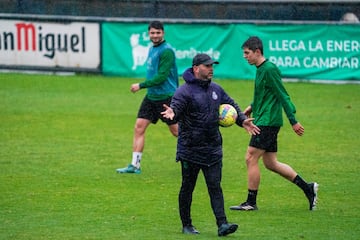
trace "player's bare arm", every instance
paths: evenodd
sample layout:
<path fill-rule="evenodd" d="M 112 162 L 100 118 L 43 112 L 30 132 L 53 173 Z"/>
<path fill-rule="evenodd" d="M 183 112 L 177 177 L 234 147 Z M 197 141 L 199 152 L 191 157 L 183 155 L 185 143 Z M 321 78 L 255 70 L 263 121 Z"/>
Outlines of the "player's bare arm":
<path fill-rule="evenodd" d="M 243 113 L 248 117 L 250 117 L 252 112 L 252 108 L 250 104 L 244 111 Z"/>
<path fill-rule="evenodd" d="M 299 122 L 293 125 L 292 126 L 292 127 L 294 131 L 297 135 L 302 136 L 304 133 L 304 128 Z"/>
<path fill-rule="evenodd" d="M 130 90 L 130 91 L 134 93 L 140 90 L 140 84 L 138 83 L 134 83 L 136 84 L 132 84 Z"/>

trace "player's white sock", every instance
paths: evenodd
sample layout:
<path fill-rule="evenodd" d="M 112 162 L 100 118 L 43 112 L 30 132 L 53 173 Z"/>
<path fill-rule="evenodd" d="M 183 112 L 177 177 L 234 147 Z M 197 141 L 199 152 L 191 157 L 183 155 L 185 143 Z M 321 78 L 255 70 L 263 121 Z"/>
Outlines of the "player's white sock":
<path fill-rule="evenodd" d="M 142 155 L 142 152 L 133 152 L 132 159 L 132 165 L 136 167 L 136 168 L 140 168 L 140 164 Z"/>

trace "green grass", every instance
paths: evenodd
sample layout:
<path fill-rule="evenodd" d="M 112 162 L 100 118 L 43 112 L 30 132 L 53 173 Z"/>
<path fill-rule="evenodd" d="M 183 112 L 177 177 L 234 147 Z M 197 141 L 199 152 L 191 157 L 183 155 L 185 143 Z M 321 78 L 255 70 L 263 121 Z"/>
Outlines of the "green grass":
<path fill-rule="evenodd" d="M 66 76 L 0 74 L 0 239 L 196 239 L 218 239 L 216 227 L 203 177 L 199 177 L 193 200 L 192 215 L 194 224 L 202 233 L 198 236 L 186 236 L 181 233 L 181 225 L 178 213 L 177 196 L 180 185 L 180 165 L 174 162 L 176 142 L 163 124 L 151 125 L 148 131 L 142 164 L 143 172 L 139 175 L 117 175 L 114 169 L 128 165 L 131 157 L 133 127 L 137 111 L 145 91 L 133 95 L 129 90 L 130 84 L 137 80 L 112 77 L 92 76 Z M 258 198 L 259 212 L 232 212 L 228 207 L 244 200 L 246 196 L 246 171 L 244 156 L 249 137 L 242 128 L 223 128 L 224 150 L 223 189 L 228 220 L 240 224 L 239 231 L 227 238 L 238 239 L 358 239 L 360 210 L 359 204 L 360 188 L 358 173 L 360 169 L 360 135 L 358 122 L 360 115 L 360 85 L 328 85 L 304 83 L 285 83 L 286 87 L 298 109 L 297 117 L 307 131 L 303 137 L 296 136 L 286 120 L 279 137 L 279 160 L 288 163 L 307 180 L 319 182 L 320 186 L 318 210 L 312 212 L 308 211 L 308 204 L 301 190 L 279 176 L 262 168 L 262 180 Z M 224 81 L 218 81 L 243 108 L 252 100 L 253 81 Z"/>

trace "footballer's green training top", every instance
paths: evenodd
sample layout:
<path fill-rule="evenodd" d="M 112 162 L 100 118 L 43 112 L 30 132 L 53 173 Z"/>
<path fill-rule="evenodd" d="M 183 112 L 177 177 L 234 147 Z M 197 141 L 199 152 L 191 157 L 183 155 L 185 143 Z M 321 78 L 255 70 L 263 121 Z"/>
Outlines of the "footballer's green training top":
<path fill-rule="evenodd" d="M 164 100 L 172 96 L 176 90 L 179 84 L 177 68 L 176 64 L 175 53 L 170 44 L 164 41 L 160 44 L 156 46 L 153 46 L 150 48 L 147 60 L 147 76 L 145 81 L 140 84 L 140 88 L 147 88 L 147 97 L 151 100 L 157 101 L 158 100 Z"/>
<path fill-rule="evenodd" d="M 254 120 L 253 123 L 258 126 L 264 126 L 281 127 L 283 124 L 282 110 L 283 108 L 289 121 L 292 126 L 298 122 L 295 117 L 296 109 L 289 96 L 283 84 L 281 79 L 281 75 L 280 71 L 277 66 L 269 61 L 267 60 L 257 67 L 254 92 L 254 97 L 252 105 L 252 111 Z"/>

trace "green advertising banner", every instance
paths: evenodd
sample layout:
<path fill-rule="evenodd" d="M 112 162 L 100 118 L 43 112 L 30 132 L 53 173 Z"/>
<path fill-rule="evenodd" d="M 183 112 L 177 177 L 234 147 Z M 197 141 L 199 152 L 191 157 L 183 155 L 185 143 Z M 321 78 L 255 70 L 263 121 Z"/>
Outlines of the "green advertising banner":
<path fill-rule="evenodd" d="M 282 72 L 283 76 L 289 78 L 331 80 L 360 80 L 360 25 L 317 25 L 263 25 L 252 27 L 254 25 L 247 25 L 247 28 L 241 28 L 243 34 L 257 35 L 263 38 L 265 55 L 268 59 L 276 64 Z"/>
<path fill-rule="evenodd" d="M 243 57 L 241 45 L 249 36 L 258 36 L 263 40 L 265 57 L 276 64 L 280 69 L 284 78 L 290 78 L 314 80 L 360 80 L 360 25 L 352 24 L 341 25 L 311 24 L 298 25 L 294 24 L 191 24 L 168 23 L 165 26 L 165 39 L 174 47 L 180 75 L 187 68 L 191 66 L 191 61 L 197 52 L 204 52 L 221 63 L 215 67 L 215 78 L 244 79 L 253 79 L 256 68 L 248 64 Z M 144 78 L 146 74 L 146 59 L 148 50 L 151 44 L 147 34 L 147 23 L 102 23 L 102 65 L 104 74 Z"/>

